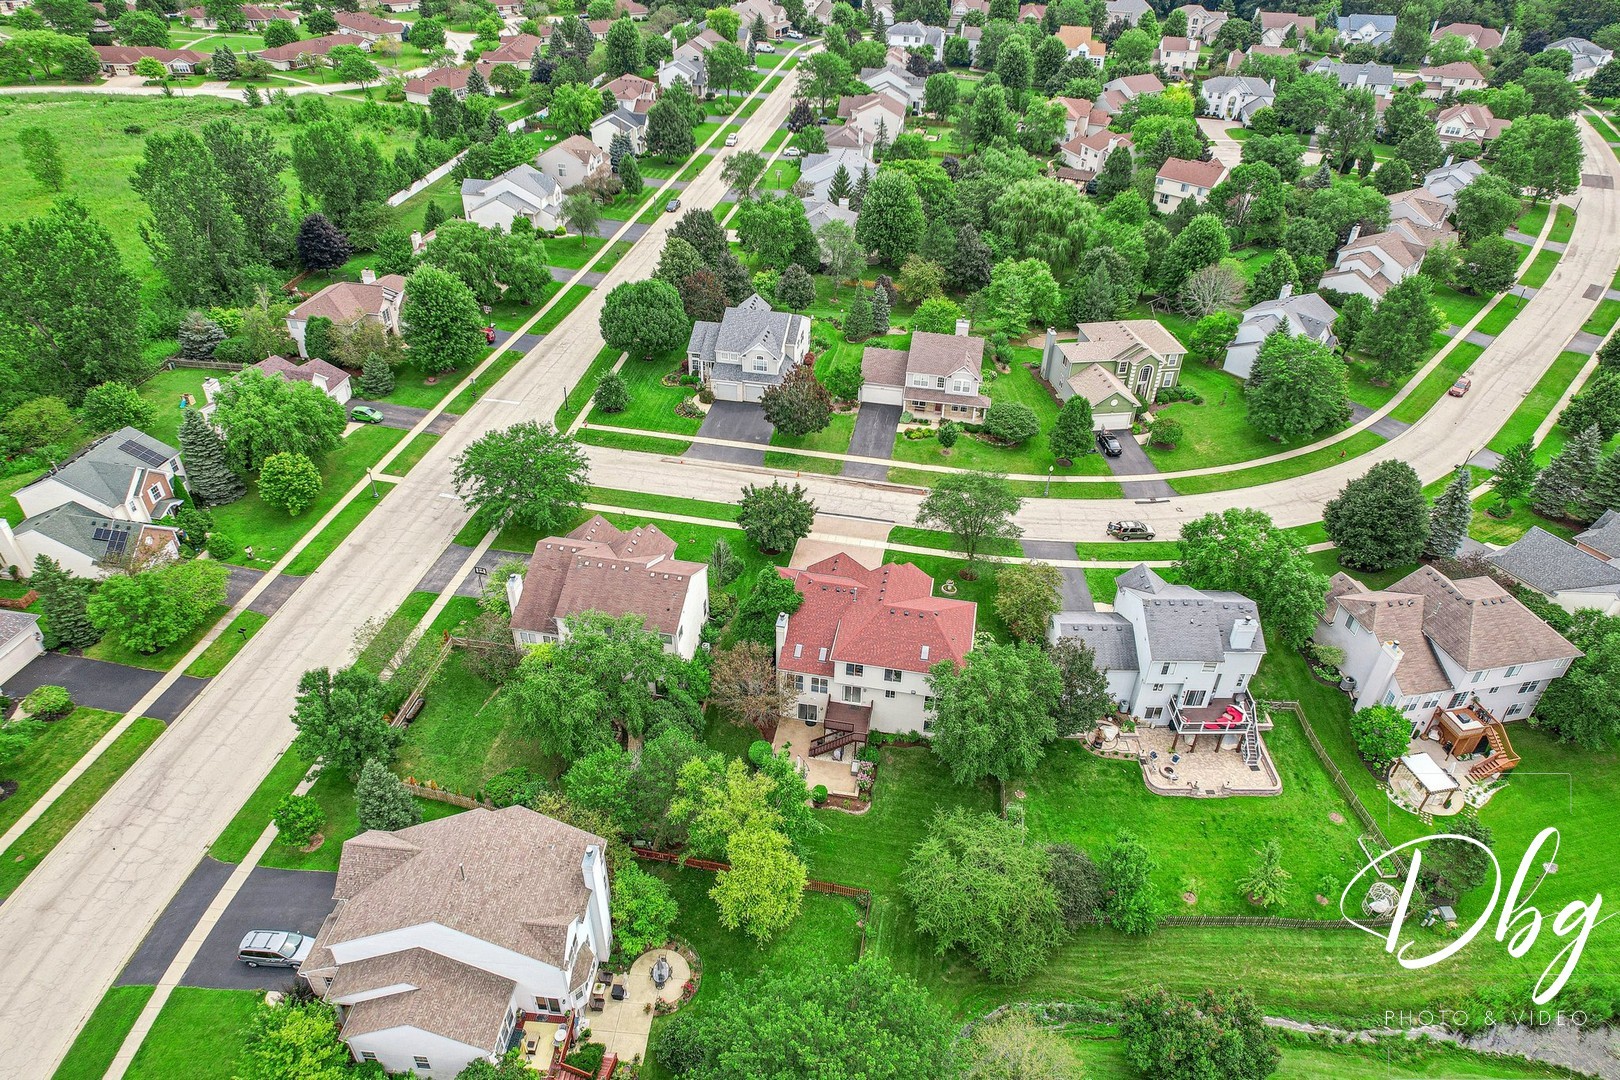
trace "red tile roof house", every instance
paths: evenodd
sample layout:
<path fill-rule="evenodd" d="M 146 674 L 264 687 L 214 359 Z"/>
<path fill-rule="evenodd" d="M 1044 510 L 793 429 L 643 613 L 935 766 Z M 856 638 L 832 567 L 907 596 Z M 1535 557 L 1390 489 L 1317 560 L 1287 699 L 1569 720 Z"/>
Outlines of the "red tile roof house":
<path fill-rule="evenodd" d="M 192 74 L 198 65 L 206 64 L 209 54 L 189 49 L 171 49 L 151 47 L 98 45 L 93 47 L 98 57 L 102 74 L 109 77 L 130 76 L 136 74 L 135 68 L 142 59 L 152 58 L 161 62 L 171 75 L 184 76 Z"/>
<path fill-rule="evenodd" d="M 780 614 L 776 628 L 776 667 L 797 693 L 796 716 L 808 726 L 825 725 L 828 733 L 809 743 L 809 756 L 819 756 L 864 739 L 870 730 L 898 733 L 929 731 L 933 720 L 927 673 L 932 666 L 945 660 L 960 667 L 973 644 L 977 605 L 968 601 L 933 597 L 933 580 L 915 565 L 897 562 L 869 570 L 844 552 L 802 569 L 783 569 L 779 572 L 794 583 L 803 600 L 797 612 Z"/>
<path fill-rule="evenodd" d="M 371 44 L 367 39 L 351 34 L 333 34 L 300 41 L 258 52 L 257 58 L 263 60 L 276 70 L 288 71 L 307 64 L 306 58 L 325 58 L 334 47 L 350 45 L 369 50 Z"/>
<path fill-rule="evenodd" d="M 310 318 L 327 317 L 338 329 L 351 329 L 367 319 L 380 323 L 389 333 L 400 333 L 399 312 L 403 302 L 405 279 L 400 275 L 388 275 L 378 278 L 369 270 L 363 270 L 361 282 L 337 282 L 327 286 L 295 307 L 286 318 L 287 328 L 299 347 L 300 356 L 308 357 L 304 334 Z"/>
<path fill-rule="evenodd" d="M 286 21 L 296 26 L 300 21 L 300 13 L 287 8 L 244 5 L 241 9 L 241 17 L 246 29 L 253 31 L 262 31 L 271 21 Z M 207 29 L 218 29 L 219 25 L 216 19 L 208 15 L 205 7 L 191 7 L 179 13 L 177 17 L 195 26 Z"/>
<path fill-rule="evenodd" d="M 522 646 L 558 641 L 567 637 L 567 618 L 590 610 L 616 617 L 629 614 L 642 615 L 646 628 L 661 635 L 666 650 L 689 660 L 695 654 L 708 613 L 707 564 L 674 559 L 676 543 L 654 525 L 624 531 L 596 515 L 564 537 L 551 537 L 538 541 L 524 576 L 512 575 L 506 583 L 514 642 Z"/>
<path fill-rule="evenodd" d="M 359 12 L 336 11 L 333 15 L 341 33 L 353 34 L 374 42 L 383 40 L 394 41 L 402 40 L 406 27 L 404 23 L 382 19 L 370 14 Z"/>

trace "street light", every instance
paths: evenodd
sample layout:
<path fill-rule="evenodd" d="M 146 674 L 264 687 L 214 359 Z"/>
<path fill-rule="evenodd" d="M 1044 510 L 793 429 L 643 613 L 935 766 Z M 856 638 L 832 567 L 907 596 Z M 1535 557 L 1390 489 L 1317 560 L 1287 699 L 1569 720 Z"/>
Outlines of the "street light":
<path fill-rule="evenodd" d="M 375 477 L 373 474 L 372 468 L 368 467 L 366 471 L 368 479 L 371 485 L 371 497 L 375 500 L 379 498 L 379 494 L 377 490 Z"/>
<path fill-rule="evenodd" d="M 1049 497 L 1053 473 L 1055 468 L 1055 464 L 1053 465 L 1049 465 L 1044 497 Z"/>

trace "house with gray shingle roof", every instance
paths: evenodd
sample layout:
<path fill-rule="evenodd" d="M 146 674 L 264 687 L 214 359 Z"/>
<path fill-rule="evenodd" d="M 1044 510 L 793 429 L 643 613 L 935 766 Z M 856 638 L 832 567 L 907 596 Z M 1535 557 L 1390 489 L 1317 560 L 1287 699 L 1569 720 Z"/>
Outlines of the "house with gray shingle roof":
<path fill-rule="evenodd" d="M 492 811 L 478 808 L 392 832 L 368 831 L 344 842 L 334 890 L 335 909 L 324 921 L 299 974 L 318 996 L 337 1009 L 342 1037 L 357 1061 L 375 1061 L 387 1071 L 448 1080 L 476 1059 L 496 1060 L 515 1042 L 527 1014 L 558 1024 L 586 1011 L 600 963 L 612 952 L 606 840 L 520 806 Z"/>
<path fill-rule="evenodd" d="M 1608 510 L 1601 516 L 1586 530 L 1574 537 L 1576 544 L 1598 556 L 1612 561 L 1620 560 L 1620 511 Z"/>
<path fill-rule="evenodd" d="M 1387 99 L 1393 95 L 1396 83 L 1394 67 L 1375 63 L 1347 64 L 1325 56 L 1310 67 L 1307 73 L 1333 76 L 1344 89 L 1365 89 L 1370 91 L 1378 98 Z"/>
<path fill-rule="evenodd" d="M 1606 615 L 1620 614 L 1620 565 L 1578 544 L 1573 544 L 1533 526 L 1527 533 L 1508 546 L 1487 556 L 1487 561 L 1526 586 L 1544 595 L 1567 610 L 1594 609 Z"/>
<path fill-rule="evenodd" d="M 170 514 L 182 500 L 176 496 L 174 480 L 183 473 L 178 450 L 153 438 L 130 426 L 101 438 L 40 479 L 15 492 L 15 497 L 25 515 L 31 517 L 70 503 L 79 503 L 91 513 L 119 521 L 154 522 Z"/>
<path fill-rule="evenodd" d="M 101 578 L 119 570 L 143 568 L 179 558 L 179 531 L 172 527 L 109 517 L 75 501 L 26 518 L 14 530 L 0 519 L 0 564 L 15 565 L 26 575 L 40 556 L 45 556 L 78 577 Z"/>
<path fill-rule="evenodd" d="M 1366 13 L 1337 16 L 1336 27 L 1339 42 L 1345 46 L 1361 44 L 1380 48 L 1390 43 L 1397 24 L 1397 17 L 1392 14 L 1379 14 Z"/>
<path fill-rule="evenodd" d="M 960 319 L 953 335 L 916 331 L 907 350 L 871 346 L 863 351 L 860 401 L 901 406 L 919 420 L 955 420 L 959 422 L 981 422 L 992 401 L 981 392 L 984 339 L 968 335 L 968 320 Z"/>
<path fill-rule="evenodd" d="M 460 193 L 465 217 L 487 228 L 496 227 L 509 231 L 513 222 L 520 217 L 527 218 L 540 232 L 549 233 L 557 228 L 564 191 L 556 180 L 527 163 L 522 163 L 489 180 L 467 178 L 462 181 Z"/>
<path fill-rule="evenodd" d="M 1545 46 L 1549 50 L 1554 49 L 1569 52 L 1572 58 L 1572 71 L 1568 77 L 1569 81 L 1576 82 L 1584 81 L 1613 59 L 1612 51 L 1604 48 L 1587 39 L 1575 37 L 1567 37 L 1553 42 Z"/>
<path fill-rule="evenodd" d="M 1218 76 L 1204 81 L 1200 91 L 1206 111 L 1209 115 L 1228 121 L 1236 120 L 1247 126 L 1255 113 L 1272 105 L 1275 99 L 1275 82 L 1249 76 Z"/>
<path fill-rule="evenodd" d="M 793 366 L 802 363 L 810 345 L 810 320 L 805 316 L 774 311 L 762 297 L 755 293 L 735 307 L 727 308 L 720 322 L 696 321 L 687 347 L 687 368 L 713 390 L 717 401 L 759 401 L 767 387 L 781 384 Z"/>
<path fill-rule="evenodd" d="M 1240 378 L 1247 379 L 1260 349 L 1271 333 L 1282 330 L 1293 336 L 1303 335 L 1318 343 L 1335 347 L 1338 340 L 1331 330 L 1337 314 L 1319 293 L 1293 295 L 1291 282 L 1277 299 L 1256 304 L 1244 311 L 1235 337 L 1226 354 L 1222 369 Z"/>
<path fill-rule="evenodd" d="M 0 689 L 5 686 L 6 681 L 26 667 L 33 659 L 43 653 L 43 635 L 40 629 L 38 616 L 24 612 L 0 610 Z M 4 519 L 0 519 L 0 525 L 4 525 Z"/>

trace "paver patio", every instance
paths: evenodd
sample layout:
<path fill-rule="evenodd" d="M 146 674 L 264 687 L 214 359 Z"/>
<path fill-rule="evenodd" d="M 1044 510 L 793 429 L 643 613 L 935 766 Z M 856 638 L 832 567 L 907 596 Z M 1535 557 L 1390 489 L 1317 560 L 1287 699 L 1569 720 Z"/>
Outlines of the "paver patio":
<path fill-rule="evenodd" d="M 673 1004 L 680 1002 L 683 987 L 691 978 L 691 968 L 684 956 L 672 950 L 654 949 L 644 954 L 635 961 L 624 978 L 626 994 L 624 1000 L 615 1000 L 609 995 L 601 1011 L 588 1014 L 591 1038 L 605 1047 L 608 1053 L 616 1054 L 620 1061 L 629 1061 L 639 1056 L 645 1059 L 650 1028 L 655 1015 L 652 1007 L 659 999 Z M 672 973 L 661 990 L 655 987 L 651 975 L 652 969 L 659 957 L 668 961 Z"/>

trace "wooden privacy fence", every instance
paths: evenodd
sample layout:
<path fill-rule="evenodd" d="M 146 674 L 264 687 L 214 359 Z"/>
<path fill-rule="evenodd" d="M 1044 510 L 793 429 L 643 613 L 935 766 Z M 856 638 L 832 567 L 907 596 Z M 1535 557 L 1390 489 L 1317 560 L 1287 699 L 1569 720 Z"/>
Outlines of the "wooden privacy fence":
<path fill-rule="evenodd" d="M 483 808 L 492 810 L 496 808 L 493 803 L 486 800 L 481 801 L 460 794 L 435 787 L 428 787 L 404 780 L 404 787 L 413 795 L 421 798 L 457 806 L 464 809 Z"/>
<path fill-rule="evenodd" d="M 241 363 L 210 360 L 195 360 L 176 355 L 168 359 L 165 363 L 168 369 L 181 368 L 236 372 L 241 371 L 246 365 Z"/>

